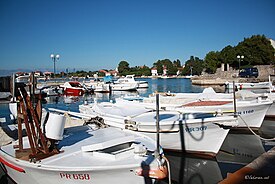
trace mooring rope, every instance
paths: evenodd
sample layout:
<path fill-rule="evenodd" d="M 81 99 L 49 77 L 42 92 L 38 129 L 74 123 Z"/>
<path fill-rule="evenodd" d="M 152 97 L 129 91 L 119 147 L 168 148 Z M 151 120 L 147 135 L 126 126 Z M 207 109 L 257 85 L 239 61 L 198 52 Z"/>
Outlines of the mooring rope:
<path fill-rule="evenodd" d="M 264 138 L 259 135 L 255 133 L 256 132 L 251 129 L 251 128 L 245 121 L 241 116 L 240 114 L 239 116 L 243 121 L 250 131 L 251 132 L 260 139 L 266 141 L 275 141 L 275 138 L 271 138 L 267 139 L 269 138 Z"/>
<path fill-rule="evenodd" d="M 164 156 L 161 158 L 164 158 L 165 162 L 166 161 L 168 169 L 168 183 L 171 184 L 172 184 L 171 181 L 171 173 L 169 160 Z"/>

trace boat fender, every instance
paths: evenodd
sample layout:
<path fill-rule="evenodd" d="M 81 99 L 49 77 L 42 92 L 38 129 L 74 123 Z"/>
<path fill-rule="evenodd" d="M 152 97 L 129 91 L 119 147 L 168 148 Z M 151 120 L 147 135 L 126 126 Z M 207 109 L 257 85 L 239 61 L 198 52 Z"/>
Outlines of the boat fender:
<path fill-rule="evenodd" d="M 160 180 L 166 178 L 168 173 L 167 168 L 166 166 L 159 166 L 159 167 L 154 169 L 150 169 L 150 166 L 146 165 L 143 165 L 142 167 L 136 170 L 136 175 L 140 176 L 147 177 Z"/>

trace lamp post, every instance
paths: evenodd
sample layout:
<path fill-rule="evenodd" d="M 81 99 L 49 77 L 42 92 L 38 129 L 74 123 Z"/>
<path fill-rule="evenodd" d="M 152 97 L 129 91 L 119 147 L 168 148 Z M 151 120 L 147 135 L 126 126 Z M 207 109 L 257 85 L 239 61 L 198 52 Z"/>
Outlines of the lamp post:
<path fill-rule="evenodd" d="M 56 54 L 51 54 L 50 56 L 53 61 L 54 65 L 54 78 L 55 76 L 56 71 L 55 64 L 57 61 L 58 59 L 59 61 L 60 55 L 58 54 L 54 55 Z"/>
<path fill-rule="evenodd" d="M 239 62 L 239 71 L 240 69 L 240 62 L 243 61 L 244 57 L 243 55 L 239 56 L 241 55 L 237 55 L 237 58 Z"/>

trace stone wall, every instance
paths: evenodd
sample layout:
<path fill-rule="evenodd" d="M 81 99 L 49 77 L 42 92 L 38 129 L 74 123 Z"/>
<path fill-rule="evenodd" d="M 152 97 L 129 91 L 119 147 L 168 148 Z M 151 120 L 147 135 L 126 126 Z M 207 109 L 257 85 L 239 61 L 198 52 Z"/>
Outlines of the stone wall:
<path fill-rule="evenodd" d="M 201 77 L 207 79 L 219 79 L 217 78 L 224 79 L 231 79 L 238 78 L 238 76 L 239 70 L 236 70 L 231 67 L 228 68 L 230 69 L 226 71 L 222 71 L 222 68 L 225 68 L 223 67 L 219 68 L 218 68 L 215 74 L 208 74 L 205 72 L 203 72 Z M 271 65 L 258 65 L 254 66 L 257 67 L 259 72 L 259 75 L 257 79 L 260 81 L 267 81 L 269 75 L 274 75 L 275 73 L 275 67 Z"/>

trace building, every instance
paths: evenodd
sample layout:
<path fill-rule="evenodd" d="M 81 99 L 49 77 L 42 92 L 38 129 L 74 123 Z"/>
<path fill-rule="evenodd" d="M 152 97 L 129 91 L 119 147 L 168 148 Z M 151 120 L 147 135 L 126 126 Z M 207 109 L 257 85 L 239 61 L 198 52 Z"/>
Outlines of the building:
<path fill-rule="evenodd" d="M 154 76 L 158 76 L 157 68 L 156 67 L 152 67 L 154 68 L 151 68 L 151 75 Z"/>
<path fill-rule="evenodd" d="M 163 76 L 166 76 L 167 74 L 168 69 L 167 69 L 166 65 L 163 65 Z"/>

